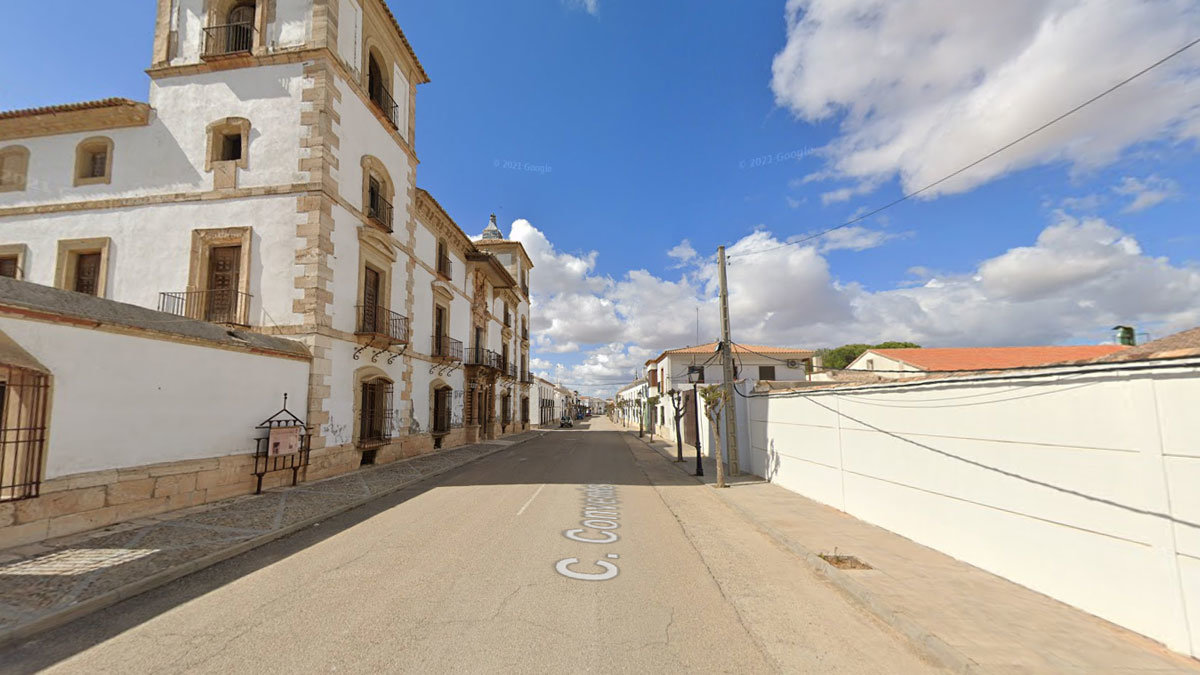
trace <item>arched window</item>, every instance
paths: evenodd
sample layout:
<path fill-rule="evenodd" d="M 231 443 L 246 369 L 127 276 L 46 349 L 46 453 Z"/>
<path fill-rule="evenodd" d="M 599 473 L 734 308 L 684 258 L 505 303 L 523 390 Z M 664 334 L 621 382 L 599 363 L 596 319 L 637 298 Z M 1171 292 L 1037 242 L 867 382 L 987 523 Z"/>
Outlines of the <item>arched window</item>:
<path fill-rule="evenodd" d="M 254 39 L 256 7 L 254 1 L 237 5 L 232 8 L 227 16 L 225 47 L 225 53 L 246 52 L 252 51 L 254 44 Z"/>
<path fill-rule="evenodd" d="M 29 150 L 22 146 L 7 146 L 0 149 L 0 192 L 15 191 L 24 191 L 26 187 L 26 181 L 29 157 Z"/>
<path fill-rule="evenodd" d="M 249 25 L 253 25 L 255 18 L 256 8 L 254 2 L 244 2 L 233 7 L 230 11 L 227 17 L 227 23 L 230 25 L 240 24 Z"/>
<path fill-rule="evenodd" d="M 391 202 L 394 192 L 393 184 L 384 164 L 377 158 L 369 155 L 362 158 L 363 177 L 363 212 L 370 221 L 390 233 L 393 229 L 393 207 Z"/>
<path fill-rule="evenodd" d="M 74 186 L 105 183 L 111 183 L 113 152 L 113 143 L 111 139 L 106 137 L 92 137 L 83 141 L 77 146 L 74 181 Z"/>
<path fill-rule="evenodd" d="M 373 101 L 380 102 L 379 94 L 385 90 L 383 79 L 382 69 L 374 53 L 369 54 L 368 75 L 368 94 Z"/>

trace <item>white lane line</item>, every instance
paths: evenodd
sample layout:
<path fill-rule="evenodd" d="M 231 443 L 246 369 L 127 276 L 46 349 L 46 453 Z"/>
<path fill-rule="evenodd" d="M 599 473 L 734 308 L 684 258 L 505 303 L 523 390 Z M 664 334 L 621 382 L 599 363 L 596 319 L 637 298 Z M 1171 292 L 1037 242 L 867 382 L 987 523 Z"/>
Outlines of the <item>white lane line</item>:
<path fill-rule="evenodd" d="M 545 486 L 545 484 L 541 484 L 535 492 L 516 514 L 518 516 L 522 515 L 528 507 L 540 493 Z"/>

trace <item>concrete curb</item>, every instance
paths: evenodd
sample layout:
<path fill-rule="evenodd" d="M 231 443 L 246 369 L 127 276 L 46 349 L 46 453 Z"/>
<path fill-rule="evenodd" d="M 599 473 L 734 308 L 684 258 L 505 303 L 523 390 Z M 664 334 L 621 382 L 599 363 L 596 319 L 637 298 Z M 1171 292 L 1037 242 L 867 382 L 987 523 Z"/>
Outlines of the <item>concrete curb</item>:
<path fill-rule="evenodd" d="M 137 581 L 41 617 L 35 620 L 0 633 L 0 651 L 45 631 L 62 626 L 82 617 L 209 567 L 289 535 L 323 521 L 390 495 L 409 486 L 438 476 L 494 454 L 542 437 L 543 432 L 537 436 L 498 447 L 486 453 L 393 486 L 379 493 L 333 509 L 321 514 L 236 544 L 228 548 L 166 569 Z M 394 462 L 380 467 L 393 466 Z M 329 478 L 339 478 L 348 474 Z"/>
<path fill-rule="evenodd" d="M 908 616 L 904 615 L 902 609 L 894 607 L 860 584 L 847 573 L 836 568 L 774 527 L 758 518 L 756 514 L 737 503 L 722 491 L 714 489 L 714 493 L 728 506 L 748 522 L 805 562 L 812 570 L 827 580 L 847 598 L 902 635 L 919 654 L 936 664 L 953 672 L 973 675 L 986 672 L 980 665 Z M 701 485 L 708 485 L 700 478 L 695 476 L 684 466 L 691 466 L 686 462 L 682 465 L 673 462 L 669 464 Z M 638 438 L 641 443 L 660 456 L 670 460 L 674 459 L 643 439 Z M 637 432 L 623 431 L 636 437 Z"/>

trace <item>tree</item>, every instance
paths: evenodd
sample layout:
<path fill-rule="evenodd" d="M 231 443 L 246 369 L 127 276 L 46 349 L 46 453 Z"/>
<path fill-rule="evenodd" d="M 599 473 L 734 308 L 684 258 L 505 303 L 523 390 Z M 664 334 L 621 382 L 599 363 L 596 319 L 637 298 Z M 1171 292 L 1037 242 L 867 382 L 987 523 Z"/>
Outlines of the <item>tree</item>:
<path fill-rule="evenodd" d="M 724 471 L 723 450 L 719 420 L 726 401 L 726 390 L 720 385 L 715 384 L 699 390 L 704 402 L 706 416 L 715 431 L 715 453 L 717 472 L 717 488 L 726 488 Z"/>
<path fill-rule="evenodd" d="M 683 462 L 682 447 L 682 437 L 680 427 L 681 421 L 685 415 L 686 409 L 682 402 L 684 393 L 673 388 L 666 393 L 670 396 L 673 407 L 673 414 L 675 425 L 675 431 L 677 446 L 677 457 L 676 462 Z"/>
<path fill-rule="evenodd" d="M 822 357 L 822 363 L 824 367 L 832 369 L 844 369 L 864 352 L 870 349 L 884 349 L 921 348 L 917 343 L 890 341 L 873 345 L 857 343 L 844 345 L 833 349 L 821 350 L 817 353 Z"/>

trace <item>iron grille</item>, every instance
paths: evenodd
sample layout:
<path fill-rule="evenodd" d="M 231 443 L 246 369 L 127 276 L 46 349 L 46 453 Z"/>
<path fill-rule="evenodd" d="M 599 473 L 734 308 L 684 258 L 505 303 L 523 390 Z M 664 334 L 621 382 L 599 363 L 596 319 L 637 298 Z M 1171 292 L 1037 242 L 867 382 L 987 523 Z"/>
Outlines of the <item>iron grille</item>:
<path fill-rule="evenodd" d="M 463 346 L 462 342 L 444 335 L 441 336 L 435 335 L 430 338 L 432 347 L 431 354 L 432 356 L 453 361 L 463 361 Z"/>
<path fill-rule="evenodd" d="M 398 105 L 389 92 L 382 84 L 376 84 L 370 87 L 369 96 L 371 100 L 379 109 L 392 126 L 399 129 L 398 118 Z"/>
<path fill-rule="evenodd" d="M 497 370 L 503 370 L 503 366 L 502 357 L 494 351 L 476 347 L 467 350 L 467 364 L 481 366 Z"/>
<path fill-rule="evenodd" d="M 231 289 L 214 289 L 210 290 L 178 292 L 160 292 L 159 311 L 175 315 L 205 321 L 249 327 L 250 306 L 252 298 L 250 294 Z"/>
<path fill-rule="evenodd" d="M 252 23 L 232 23 L 230 24 L 207 27 L 203 29 L 204 35 L 204 56 L 209 57 L 241 54 L 251 52 L 255 43 L 256 29 Z"/>
<path fill-rule="evenodd" d="M 356 333 L 362 335 L 375 335 L 385 337 L 392 343 L 406 343 L 408 339 L 408 318 L 387 309 L 379 305 L 358 305 L 356 308 L 358 316 Z"/>
<path fill-rule="evenodd" d="M 49 398 L 49 376 L 34 370 L 8 365 L 0 365 L 0 502 L 38 497 L 40 488 L 42 463 L 46 439 L 46 423 Z"/>
<path fill-rule="evenodd" d="M 394 384 L 386 380 L 372 380 L 361 383 L 360 431 L 359 438 L 360 443 L 384 443 L 393 436 L 392 411 Z"/>
<path fill-rule="evenodd" d="M 443 389 L 435 392 L 436 401 L 434 407 L 434 413 L 432 421 L 432 433 L 448 433 L 451 428 L 451 407 L 453 392 L 451 389 Z"/>
<path fill-rule="evenodd" d="M 371 220 L 379 225 L 389 233 L 393 232 L 393 205 L 385 199 L 377 192 L 372 192 L 369 197 L 368 212 L 368 216 Z"/>

